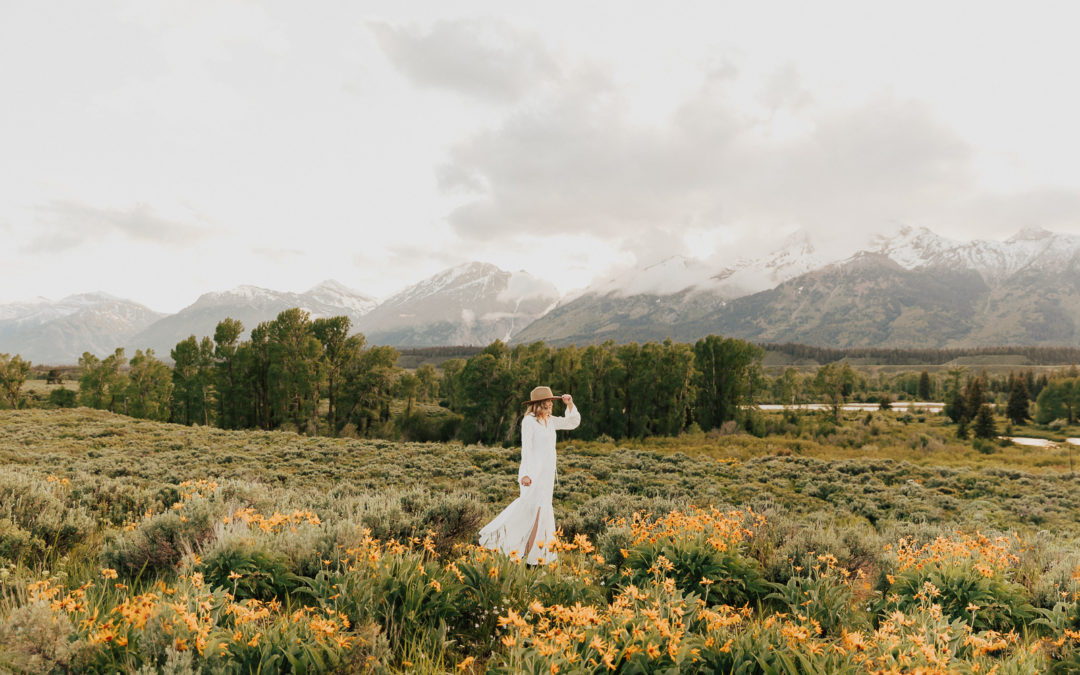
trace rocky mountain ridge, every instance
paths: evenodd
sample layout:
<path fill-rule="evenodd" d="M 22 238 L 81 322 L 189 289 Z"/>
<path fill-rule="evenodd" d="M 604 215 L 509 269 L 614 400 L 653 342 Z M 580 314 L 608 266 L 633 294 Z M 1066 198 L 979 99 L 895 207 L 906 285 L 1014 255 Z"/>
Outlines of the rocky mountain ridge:
<path fill-rule="evenodd" d="M 860 251 L 823 251 L 804 231 L 792 234 L 766 256 L 743 259 L 720 269 L 696 258 L 674 257 L 629 271 L 562 298 L 553 284 L 523 272 L 512 273 L 486 263 L 472 262 L 452 267 L 408 287 L 381 302 L 332 280 L 300 294 L 247 286 L 206 294 L 176 314 L 162 315 L 136 303 L 98 293 L 76 295 L 54 302 L 41 298 L 0 306 L 0 352 L 19 353 L 37 363 L 74 363 L 84 350 L 104 356 L 118 346 L 153 349 L 164 359 L 175 344 L 189 335 L 212 335 L 218 320 L 237 317 L 249 329 L 291 307 L 302 307 L 315 317 L 345 314 L 372 343 L 398 346 L 485 345 L 496 339 L 517 342 L 543 341 L 557 344 L 674 339 L 691 340 L 713 333 L 765 342 L 796 342 L 835 346 L 942 347 L 1005 344 L 1080 344 L 1080 236 L 1027 228 L 1006 240 L 955 241 L 923 228 L 901 227 L 870 238 Z"/>

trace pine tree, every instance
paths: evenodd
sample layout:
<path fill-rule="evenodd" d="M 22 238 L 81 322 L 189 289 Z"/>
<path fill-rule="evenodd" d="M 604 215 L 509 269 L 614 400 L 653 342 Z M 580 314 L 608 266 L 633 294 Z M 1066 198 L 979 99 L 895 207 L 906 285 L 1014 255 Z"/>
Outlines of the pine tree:
<path fill-rule="evenodd" d="M 987 404 L 981 404 L 975 417 L 973 430 L 976 438 L 990 439 L 995 437 L 997 433 L 996 426 L 991 407 Z"/>
<path fill-rule="evenodd" d="M 1012 386 L 1006 409 L 1006 415 L 1013 424 L 1022 424 L 1030 418 L 1029 411 L 1029 394 L 1023 377 L 1018 377 L 1013 379 Z"/>
<path fill-rule="evenodd" d="M 931 384 L 928 372 L 924 370 L 921 372 L 918 385 L 918 396 L 921 401 L 929 401 L 931 396 Z"/>
<path fill-rule="evenodd" d="M 945 404 L 944 413 L 955 423 L 965 422 L 969 417 L 966 410 L 964 397 L 959 389 L 954 389 L 951 394 L 949 401 Z"/>

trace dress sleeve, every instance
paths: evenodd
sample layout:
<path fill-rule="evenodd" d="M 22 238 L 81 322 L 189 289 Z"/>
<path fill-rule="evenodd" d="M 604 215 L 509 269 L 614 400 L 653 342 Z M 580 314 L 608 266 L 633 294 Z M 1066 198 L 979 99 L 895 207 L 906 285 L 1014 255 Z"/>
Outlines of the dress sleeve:
<path fill-rule="evenodd" d="M 533 469 L 536 461 L 533 439 L 534 435 L 534 426 L 535 422 L 531 416 L 527 415 L 522 419 L 521 430 L 521 440 L 522 444 L 521 461 L 518 477 L 519 484 L 523 477 L 528 476 L 534 480 L 537 474 Z"/>
<path fill-rule="evenodd" d="M 579 409 L 576 402 L 570 411 L 564 416 L 552 418 L 555 430 L 569 430 L 577 428 L 581 421 L 581 417 Z"/>

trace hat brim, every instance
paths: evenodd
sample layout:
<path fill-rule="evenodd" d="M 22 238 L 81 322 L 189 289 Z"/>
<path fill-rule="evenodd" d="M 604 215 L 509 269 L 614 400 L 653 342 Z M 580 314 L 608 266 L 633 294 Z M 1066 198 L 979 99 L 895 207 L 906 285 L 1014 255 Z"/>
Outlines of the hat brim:
<path fill-rule="evenodd" d="M 561 400 L 562 396 L 553 396 L 551 397 L 547 397 L 539 399 L 529 400 L 522 403 L 522 405 L 528 405 L 534 403 L 540 403 L 551 400 L 552 401 Z"/>

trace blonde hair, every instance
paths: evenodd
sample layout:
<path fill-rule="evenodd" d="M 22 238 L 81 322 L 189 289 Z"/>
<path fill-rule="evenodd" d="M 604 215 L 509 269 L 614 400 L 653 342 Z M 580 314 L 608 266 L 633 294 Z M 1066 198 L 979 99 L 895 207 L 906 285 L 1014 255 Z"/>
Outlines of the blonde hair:
<path fill-rule="evenodd" d="M 539 418 L 540 416 L 539 412 L 543 409 L 544 405 L 549 400 L 545 400 L 541 401 L 532 402 L 528 403 L 526 409 L 526 415 L 532 415 L 535 417 Z"/>

